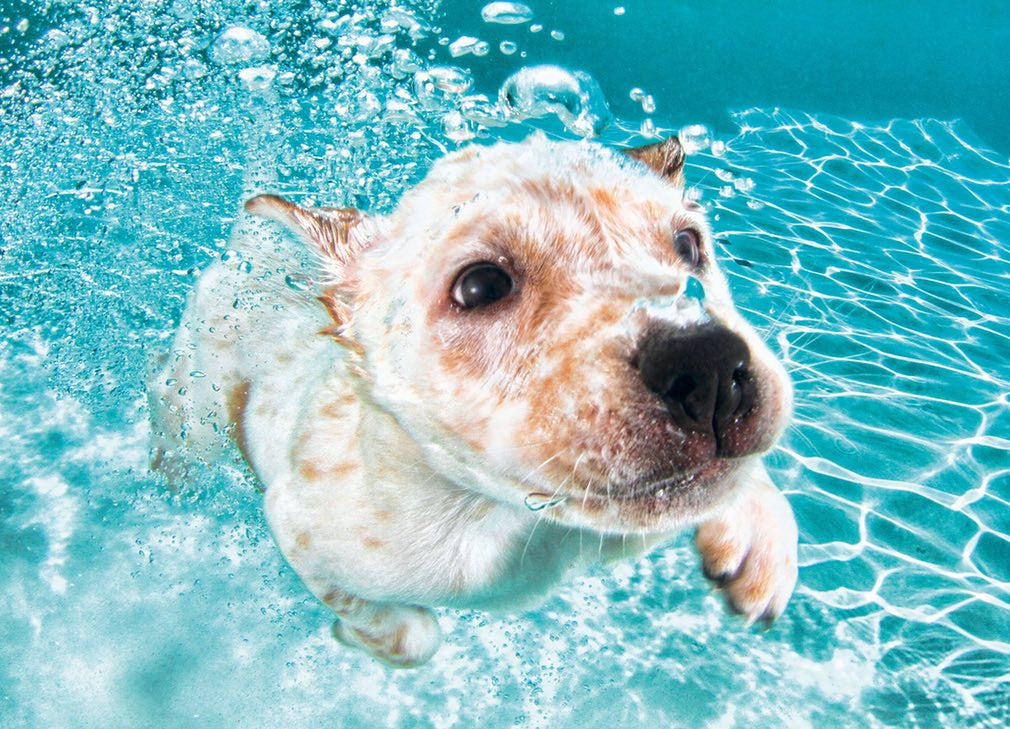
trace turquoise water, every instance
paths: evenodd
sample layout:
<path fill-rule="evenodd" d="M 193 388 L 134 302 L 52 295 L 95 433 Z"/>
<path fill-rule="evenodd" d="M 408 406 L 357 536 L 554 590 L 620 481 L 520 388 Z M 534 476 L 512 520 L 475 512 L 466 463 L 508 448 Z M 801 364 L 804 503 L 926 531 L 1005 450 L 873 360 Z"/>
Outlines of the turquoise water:
<path fill-rule="evenodd" d="M 752 98 L 724 99 L 721 120 L 683 109 L 629 57 L 608 58 L 606 46 L 585 47 L 571 25 L 490 26 L 479 20 L 479 5 L 413 3 L 390 16 L 383 5 L 260 3 L 122 3 L 4 9 L 0 72 L 0 321 L 0 727 L 220 726 L 607 727 L 620 724 L 694 727 L 1007 726 L 1010 707 L 1010 164 L 970 123 L 903 119 L 891 108 L 855 113 L 790 98 L 738 112 Z M 414 74 L 439 64 L 471 68 L 476 90 L 489 95 L 521 64 L 577 61 L 598 80 L 616 118 L 602 138 L 608 143 L 639 141 L 642 121 L 679 131 L 694 144 L 686 175 L 712 213 L 723 262 L 739 304 L 783 357 L 796 383 L 796 419 L 769 461 L 797 514 L 801 540 L 799 589 L 784 617 L 768 632 L 745 628 L 706 587 L 687 536 L 637 562 L 594 572 L 564 587 L 540 609 L 515 616 L 440 611 L 447 642 L 428 667 L 395 673 L 332 642 L 327 612 L 306 593 L 271 542 L 252 479 L 236 464 L 223 464 L 175 495 L 148 473 L 144 372 L 169 335 L 200 269 L 225 252 L 247 163 L 275 159 L 285 192 L 383 210 L 443 152 L 467 141 L 524 136 L 533 125 L 572 137 L 556 119 L 491 127 L 453 113 L 485 103 L 444 88 L 418 89 Z M 242 60 L 213 41 L 238 22 L 254 28 L 268 44 Z M 437 39 L 467 33 L 490 41 L 488 55 L 453 57 Z M 594 15 L 596 31 L 661 8 L 627 1 L 625 15 Z M 636 85 L 655 98 L 655 114 L 629 97 Z M 510 38 L 519 49 L 506 57 L 497 44 Z"/>

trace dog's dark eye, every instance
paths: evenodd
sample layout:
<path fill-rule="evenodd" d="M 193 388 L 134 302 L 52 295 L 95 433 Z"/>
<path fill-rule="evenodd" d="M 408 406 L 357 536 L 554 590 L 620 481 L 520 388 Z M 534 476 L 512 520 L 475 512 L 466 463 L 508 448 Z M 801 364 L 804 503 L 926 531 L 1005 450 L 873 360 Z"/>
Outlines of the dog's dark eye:
<path fill-rule="evenodd" d="M 696 230 L 688 228 L 680 231 L 675 234 L 674 247 L 679 257 L 692 268 L 697 267 L 700 262 L 700 235 Z"/>
<path fill-rule="evenodd" d="M 507 296 L 513 290 L 513 282 L 508 273 L 498 266 L 490 263 L 479 263 L 464 269 L 457 277 L 451 289 L 451 295 L 456 304 L 465 309 L 470 309 L 488 305 Z"/>

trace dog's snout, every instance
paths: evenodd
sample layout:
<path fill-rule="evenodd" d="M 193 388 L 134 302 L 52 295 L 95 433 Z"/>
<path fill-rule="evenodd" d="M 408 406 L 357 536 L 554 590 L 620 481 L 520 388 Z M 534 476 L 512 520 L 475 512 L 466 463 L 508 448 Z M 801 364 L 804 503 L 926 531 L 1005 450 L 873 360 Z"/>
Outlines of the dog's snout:
<path fill-rule="evenodd" d="M 735 455 L 726 451 L 726 430 L 750 410 L 753 404 L 755 387 L 749 369 L 749 350 L 742 338 L 721 324 L 710 323 L 689 329 L 667 326 L 653 327 L 641 342 L 635 360 L 642 380 L 646 387 L 661 397 L 675 423 L 683 430 L 713 434 L 720 455 Z"/>

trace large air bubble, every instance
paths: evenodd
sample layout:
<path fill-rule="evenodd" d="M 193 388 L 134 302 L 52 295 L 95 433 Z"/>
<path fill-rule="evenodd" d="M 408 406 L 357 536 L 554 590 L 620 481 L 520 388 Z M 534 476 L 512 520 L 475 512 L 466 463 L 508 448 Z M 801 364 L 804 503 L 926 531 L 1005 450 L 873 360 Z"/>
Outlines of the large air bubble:
<path fill-rule="evenodd" d="M 230 26 L 221 33 L 211 46 L 210 57 L 216 63 L 223 65 L 228 65 L 260 62 L 269 57 L 271 49 L 268 40 L 261 34 L 245 25 L 238 24 Z"/>
<path fill-rule="evenodd" d="M 598 83 L 587 73 L 579 70 L 571 71 L 557 65 L 539 65 L 524 68 L 507 78 L 499 92 L 499 100 L 504 111 L 512 118 L 518 120 L 554 115 L 571 131 L 583 137 L 597 137 L 611 122 L 612 116 Z"/>
<path fill-rule="evenodd" d="M 520 24 L 528 22 L 534 17 L 532 9 L 523 3 L 511 2 L 491 2 L 484 6 L 481 12 L 484 22 L 500 24 Z"/>

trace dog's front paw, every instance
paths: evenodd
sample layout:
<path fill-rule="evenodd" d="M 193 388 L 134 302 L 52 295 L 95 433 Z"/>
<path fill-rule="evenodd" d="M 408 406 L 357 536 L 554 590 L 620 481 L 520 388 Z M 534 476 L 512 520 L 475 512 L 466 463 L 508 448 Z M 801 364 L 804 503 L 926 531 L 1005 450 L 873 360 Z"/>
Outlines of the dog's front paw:
<path fill-rule="evenodd" d="M 742 498 L 718 516 L 700 525 L 696 533 L 696 544 L 701 555 L 705 574 L 724 590 L 731 608 L 745 616 L 749 624 L 760 619 L 770 625 L 783 611 L 793 591 L 797 577 L 797 529 L 792 510 L 784 496 L 773 486 L 763 480 L 754 484 Z"/>
<path fill-rule="evenodd" d="M 391 606 L 376 610 L 364 624 L 353 623 L 346 618 L 338 619 L 333 626 L 334 637 L 343 644 L 364 650 L 376 658 L 395 668 L 412 668 L 427 662 L 438 649 L 442 638 L 440 629 L 432 611 L 421 607 Z"/>

